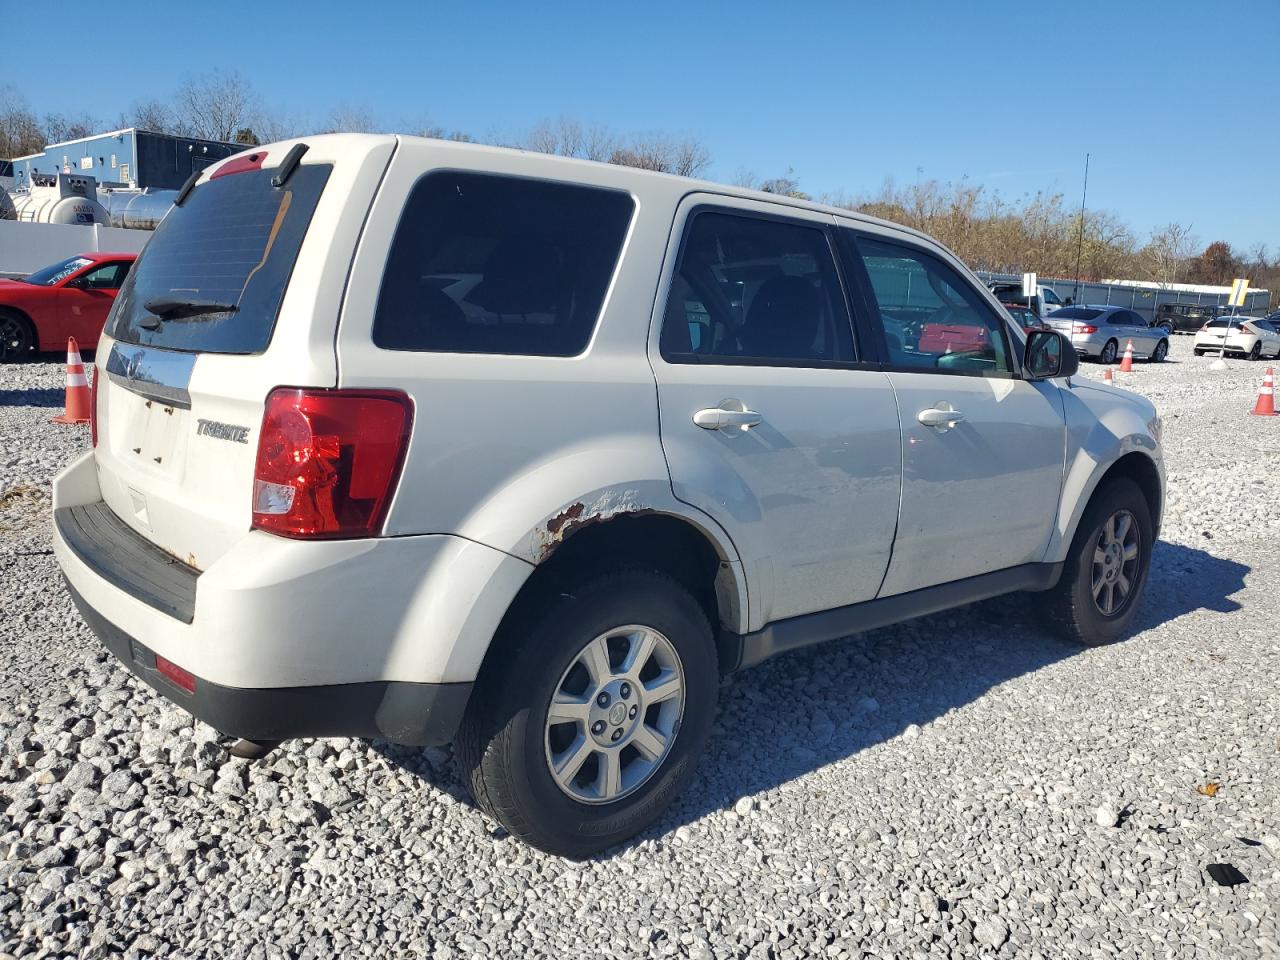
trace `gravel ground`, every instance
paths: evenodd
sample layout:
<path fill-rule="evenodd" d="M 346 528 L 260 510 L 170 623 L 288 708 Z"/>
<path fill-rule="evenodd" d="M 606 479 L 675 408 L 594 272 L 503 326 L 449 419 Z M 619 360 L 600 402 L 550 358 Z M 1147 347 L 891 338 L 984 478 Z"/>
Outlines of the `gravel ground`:
<path fill-rule="evenodd" d="M 62 364 L 39 362 L 0 370 L 0 956 L 379 957 L 1255 957 L 1280 955 L 1280 551 L 1280 420 L 1248 417 L 1264 367 L 1238 360 L 1216 373 L 1177 337 L 1171 362 L 1121 379 L 1154 399 L 1164 416 L 1170 487 L 1168 510 L 1136 636 L 1110 648 L 1078 651 L 1040 627 L 1034 596 L 998 600 L 779 659 L 724 683 L 716 732 L 695 784 L 656 828 L 614 854 L 579 864 L 544 856 L 505 836 L 467 801 L 448 750 L 409 750 L 357 739 L 290 743 L 260 765 L 228 758 L 226 740 L 167 704 L 107 658 L 72 609 L 49 551 L 49 480 L 88 441 L 87 430 L 47 424 L 61 402 Z M 1233 864 L 1249 881 L 1228 888 L 1210 878 L 1209 864 Z"/>

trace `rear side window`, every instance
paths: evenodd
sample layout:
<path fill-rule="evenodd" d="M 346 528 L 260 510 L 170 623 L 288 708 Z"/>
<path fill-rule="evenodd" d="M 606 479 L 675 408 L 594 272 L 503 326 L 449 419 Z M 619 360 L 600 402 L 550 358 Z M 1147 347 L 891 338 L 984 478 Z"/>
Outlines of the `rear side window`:
<path fill-rule="evenodd" d="M 758 363 L 799 366 L 855 359 L 852 329 L 829 241 L 823 229 L 793 222 L 716 212 L 698 212 L 687 231 L 669 293 L 660 338 L 660 353 L 669 363 Z"/>
<path fill-rule="evenodd" d="M 394 350 L 541 356 L 572 356 L 583 352 L 594 330 L 625 239 L 635 204 L 627 193 L 584 186 L 457 171 L 439 171 L 423 177 L 410 192 L 392 243 L 378 299 L 372 334 L 376 346 Z"/>
<path fill-rule="evenodd" d="M 251 355 L 263 351 L 270 342 L 280 304 L 317 203 L 333 167 L 326 164 L 302 164 L 281 188 L 271 186 L 275 168 L 231 174 L 213 179 L 195 188 L 181 207 L 174 207 L 163 219 L 136 262 L 118 296 L 109 331 L 113 338 L 131 343 L 184 351 Z M 199 304 L 235 308 L 202 311 Z"/>

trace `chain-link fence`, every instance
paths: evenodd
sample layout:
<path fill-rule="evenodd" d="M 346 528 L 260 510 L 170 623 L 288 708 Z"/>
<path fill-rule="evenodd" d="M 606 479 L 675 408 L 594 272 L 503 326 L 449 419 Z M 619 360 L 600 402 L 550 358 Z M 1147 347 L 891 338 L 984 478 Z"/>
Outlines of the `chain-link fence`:
<path fill-rule="evenodd" d="M 1125 307 L 1136 311 L 1150 322 L 1161 304 L 1191 304 L 1212 306 L 1224 313 L 1233 312 L 1226 304 L 1229 294 L 1202 293 L 1173 289 L 1161 289 L 1120 284 L 1054 279 L 1040 277 L 1037 282 L 1051 289 L 1064 301 L 1069 297 L 1076 303 Z M 1245 314 L 1265 315 L 1270 309 L 1271 292 L 1264 290 L 1247 293 L 1244 306 L 1238 311 Z M 985 282 L 1021 282 L 1021 275 L 995 274 L 977 270 L 977 275 Z"/>

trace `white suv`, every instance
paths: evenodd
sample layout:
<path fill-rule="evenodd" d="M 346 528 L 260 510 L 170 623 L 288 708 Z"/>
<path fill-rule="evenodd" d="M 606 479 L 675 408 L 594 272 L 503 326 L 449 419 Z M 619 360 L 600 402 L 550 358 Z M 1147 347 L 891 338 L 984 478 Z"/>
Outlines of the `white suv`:
<path fill-rule="evenodd" d="M 1044 590 L 1043 612 L 1085 644 L 1119 639 L 1133 620 L 1159 526 L 1164 482 L 1157 414 L 1141 397 L 1074 379 L 1075 350 L 1052 330 L 1025 335 L 951 253 L 919 233 L 836 208 L 603 164 L 409 137 L 334 135 L 261 147 L 213 165 L 184 189 L 123 286 L 96 355 L 94 446 L 55 481 L 55 550 L 77 605 L 108 648 L 140 678 L 253 753 L 289 737 L 347 735 L 426 745 L 451 741 L 479 802 L 513 834 L 550 851 L 582 857 L 650 825 L 691 777 L 712 722 L 720 676 L 783 652 L 1014 590 Z"/>

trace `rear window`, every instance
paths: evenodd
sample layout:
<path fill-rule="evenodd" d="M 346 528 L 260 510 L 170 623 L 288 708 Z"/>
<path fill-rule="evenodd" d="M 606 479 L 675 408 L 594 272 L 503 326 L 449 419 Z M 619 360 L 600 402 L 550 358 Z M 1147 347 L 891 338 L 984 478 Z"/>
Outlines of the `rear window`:
<path fill-rule="evenodd" d="M 275 168 L 225 175 L 195 187 L 182 206 L 169 211 L 144 249 L 119 294 L 108 330 L 113 339 L 183 351 L 237 354 L 258 353 L 266 349 L 300 247 L 332 167 L 326 164 L 299 165 L 283 187 L 272 187 Z M 173 308 L 175 303 L 210 304 L 235 308 L 200 312 L 199 307 Z"/>
<path fill-rule="evenodd" d="M 1206 324 L 1209 328 L 1241 327 L 1247 322 L 1249 318 L 1227 317 L 1213 319 Z"/>
<path fill-rule="evenodd" d="M 425 176 L 414 187 L 405 205 L 390 251 L 379 296 L 372 334 L 375 345 L 392 350 L 570 357 L 583 351 L 593 333 L 635 206 L 627 193 L 583 186 L 454 171 L 440 171 Z"/>
<path fill-rule="evenodd" d="M 1067 307 L 1053 311 L 1051 317 L 1055 320 L 1065 319 L 1080 320 L 1086 321 L 1095 319 L 1100 316 L 1103 311 L 1095 309 L 1091 309 L 1079 307 Z"/>

